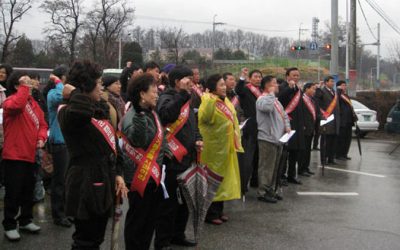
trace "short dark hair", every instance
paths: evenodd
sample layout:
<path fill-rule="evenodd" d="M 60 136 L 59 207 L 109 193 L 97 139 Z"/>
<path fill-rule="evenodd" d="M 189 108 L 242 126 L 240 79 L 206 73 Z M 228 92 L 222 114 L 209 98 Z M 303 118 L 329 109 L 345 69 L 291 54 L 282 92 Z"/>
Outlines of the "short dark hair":
<path fill-rule="evenodd" d="M 222 75 L 224 80 L 227 80 L 228 76 L 233 76 L 233 74 L 229 72 L 226 72 Z"/>
<path fill-rule="evenodd" d="M 290 67 L 292 68 L 288 68 L 286 71 L 286 74 L 284 75 L 289 76 L 292 71 L 298 71 L 300 70 L 296 67 Z"/>
<path fill-rule="evenodd" d="M 149 61 L 151 62 L 147 62 L 144 66 L 143 71 L 145 72 L 150 69 L 153 69 L 158 68 L 160 71 L 160 66 L 155 62 L 153 61 Z"/>
<path fill-rule="evenodd" d="M 85 93 L 89 93 L 94 90 L 97 84 L 96 80 L 102 76 L 102 71 L 100 66 L 88 60 L 84 60 L 82 61 L 78 61 L 74 62 L 68 74 L 67 78 L 67 82 L 75 87 Z"/>
<path fill-rule="evenodd" d="M 127 91 L 127 98 L 129 102 L 130 100 L 133 106 L 136 110 L 139 108 L 140 96 L 140 92 L 146 92 L 149 90 L 150 86 L 157 86 L 157 84 L 153 76 L 149 73 L 144 73 L 144 74 L 137 77 L 129 80 Z"/>
<path fill-rule="evenodd" d="M 174 88 L 175 86 L 175 81 L 183 79 L 184 77 L 193 76 L 193 73 L 191 69 L 185 66 L 177 66 L 171 70 L 168 75 L 170 88 L 171 87 Z"/>
<path fill-rule="evenodd" d="M 0 69 L 3 69 L 4 68 L 6 72 L 7 76 L 7 78 L 10 77 L 10 76 L 13 71 L 13 69 L 11 65 L 7 64 L 0 64 Z"/>
<path fill-rule="evenodd" d="M 68 72 L 68 67 L 64 65 L 61 65 L 53 69 L 52 74 L 53 74 L 59 78 L 60 78 L 61 80 L 62 76 L 67 76 Z"/>
<path fill-rule="evenodd" d="M 20 85 L 19 80 L 21 77 L 25 76 L 29 76 L 28 72 L 24 71 L 15 71 L 8 77 L 7 82 L 7 88 L 10 94 L 13 94 L 17 92 L 17 88 L 16 87 Z"/>
<path fill-rule="evenodd" d="M 34 72 L 29 72 L 29 77 L 32 79 L 36 79 L 40 81 L 40 75 L 38 73 Z"/>
<path fill-rule="evenodd" d="M 303 88 L 303 92 L 304 92 L 308 89 L 316 85 L 316 83 L 312 82 L 308 82 L 304 84 Z"/>
<path fill-rule="evenodd" d="M 286 81 L 284 79 L 280 78 L 278 78 L 277 81 L 278 85 L 280 85 L 284 83 Z"/>
<path fill-rule="evenodd" d="M 344 80 L 340 80 L 336 82 L 336 85 L 337 87 L 343 84 L 347 84 L 348 83 Z"/>
<path fill-rule="evenodd" d="M 250 78 L 254 75 L 252 74 L 259 73 L 261 76 L 262 78 L 262 72 L 260 70 L 256 69 L 254 70 L 252 70 L 249 74 L 249 78 Z"/>
<path fill-rule="evenodd" d="M 332 76 L 326 76 L 324 79 L 324 81 L 325 83 L 332 79 L 333 81 L 334 79 L 334 77 Z"/>
<path fill-rule="evenodd" d="M 276 79 L 276 77 L 272 75 L 268 75 L 264 77 L 263 77 L 261 82 L 260 87 L 263 91 L 265 87 L 265 85 L 266 85 L 270 83 L 275 77 Z"/>
<path fill-rule="evenodd" d="M 207 80 L 205 84 L 206 85 L 206 89 L 207 87 L 211 93 L 212 92 L 216 90 L 217 83 L 222 79 L 223 79 L 222 75 L 218 74 L 214 74 L 210 76 Z"/>

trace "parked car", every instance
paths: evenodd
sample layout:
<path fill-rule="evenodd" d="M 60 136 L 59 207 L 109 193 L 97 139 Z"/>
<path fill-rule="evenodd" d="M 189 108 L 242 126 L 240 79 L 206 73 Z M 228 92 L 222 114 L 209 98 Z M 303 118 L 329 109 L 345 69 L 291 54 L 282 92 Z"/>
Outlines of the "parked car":
<path fill-rule="evenodd" d="M 118 78 L 119 78 L 123 70 L 124 69 L 120 69 L 106 68 L 108 69 L 104 69 L 103 72 L 103 76 L 114 76 Z"/>
<path fill-rule="evenodd" d="M 393 106 L 389 112 L 386 120 L 385 129 L 388 133 L 399 133 L 400 135 L 400 99 L 398 99 L 396 104 Z"/>
<path fill-rule="evenodd" d="M 368 133 L 369 132 L 373 131 L 377 131 L 379 127 L 379 123 L 377 120 L 377 112 L 368 108 L 368 107 L 361 103 L 355 100 L 351 100 L 355 112 L 358 118 L 357 124 L 360 129 L 360 137 L 365 137 Z M 356 128 L 353 125 L 353 132 L 355 133 Z"/>

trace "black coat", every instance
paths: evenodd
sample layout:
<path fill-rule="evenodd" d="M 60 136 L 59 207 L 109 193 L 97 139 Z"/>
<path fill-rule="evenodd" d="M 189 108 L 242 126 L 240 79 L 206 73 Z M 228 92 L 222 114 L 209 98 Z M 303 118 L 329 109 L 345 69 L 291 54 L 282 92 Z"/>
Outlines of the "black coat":
<path fill-rule="evenodd" d="M 299 102 L 295 109 L 288 115 L 290 118 L 291 129 L 297 131 L 290 140 L 288 146 L 289 149 L 294 150 L 300 150 L 305 149 L 305 145 L 304 132 L 305 128 L 304 121 L 304 113 L 303 115 L 304 108 L 304 104 L 302 98 L 300 98 Z M 297 86 L 290 88 L 288 82 L 283 82 L 279 87 L 279 96 L 278 98 L 281 103 L 285 109 L 296 94 L 299 90 Z"/>
<path fill-rule="evenodd" d="M 66 107 L 62 108 L 59 112 L 58 116 L 59 122 L 70 156 L 70 161 L 65 180 L 65 212 L 67 216 L 71 216 L 80 219 L 87 219 L 99 216 L 110 215 L 113 209 L 113 205 L 115 189 L 116 161 L 116 157 L 113 151 L 101 133 L 91 122 L 91 118 L 102 119 L 109 119 L 108 106 L 103 103 L 95 103 L 86 95 L 80 94 L 78 90 L 72 92 Z"/>
<path fill-rule="evenodd" d="M 323 134 L 334 135 L 339 133 L 340 120 L 340 116 L 339 99 L 333 112 L 334 116 L 335 119 L 329 123 L 320 128 L 320 133 Z M 320 108 L 326 111 L 326 110 L 334 98 L 334 95 L 329 91 L 327 87 L 322 87 L 321 91 L 317 92 L 315 97 L 318 101 Z"/>
<path fill-rule="evenodd" d="M 243 80 L 239 80 L 239 81 L 235 89 L 235 91 L 239 97 L 240 99 L 240 105 L 243 112 L 244 119 L 249 119 L 243 129 L 243 135 L 245 136 L 249 134 L 254 135 L 252 136 L 257 136 L 257 132 L 258 130 L 257 126 L 256 113 L 256 103 L 257 99 L 253 94 L 246 86 L 246 82 Z"/>
<path fill-rule="evenodd" d="M 194 111 L 193 108 L 190 108 L 188 120 L 179 132 L 175 136 L 178 141 L 187 149 L 188 153 L 187 155 L 183 157 L 182 162 L 178 162 L 174 157 L 171 159 L 165 159 L 169 170 L 170 169 L 179 170 L 183 171 L 190 167 L 192 162 L 196 160 L 197 153 L 196 152 L 196 141 L 202 140 L 201 136 L 199 132 Z M 177 92 L 175 89 L 168 89 L 160 95 L 156 108 L 160 118 L 163 125 L 166 126 L 176 121 L 180 114 L 181 109 L 187 101 L 191 100 L 191 95 L 184 91 Z"/>
<path fill-rule="evenodd" d="M 304 132 L 305 136 L 313 136 L 315 131 L 316 123 L 320 121 L 321 117 L 321 113 L 315 100 L 313 99 L 315 98 L 310 98 L 313 106 L 314 106 L 316 113 L 316 119 L 315 121 L 312 114 L 309 110 L 305 102 L 303 106 L 304 108 L 303 115 L 304 113 Z"/>
<path fill-rule="evenodd" d="M 341 97 L 342 91 L 340 90 L 338 90 L 339 101 L 340 111 L 340 127 L 352 127 L 353 125 L 357 120 L 357 116 L 356 116 L 352 105 L 351 105 Z M 345 94 L 344 95 L 350 100 L 350 97 Z"/>

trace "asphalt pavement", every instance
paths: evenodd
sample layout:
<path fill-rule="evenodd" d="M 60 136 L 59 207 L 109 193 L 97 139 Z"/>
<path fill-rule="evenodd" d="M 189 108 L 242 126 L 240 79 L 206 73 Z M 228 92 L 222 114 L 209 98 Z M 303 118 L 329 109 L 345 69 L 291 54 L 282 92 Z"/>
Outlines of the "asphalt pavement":
<path fill-rule="evenodd" d="M 378 139 L 362 139 L 363 154 L 361 158 L 358 153 L 357 143 L 353 139 L 350 155 L 353 159 L 349 161 L 337 161 L 339 165 L 326 167 L 323 177 L 319 161 L 319 151 L 312 151 L 312 170 L 317 173 L 312 177 L 301 177 L 303 185 L 290 185 L 283 189 L 284 200 L 274 204 L 269 204 L 261 202 L 256 199 L 256 190 L 251 188 L 244 202 L 240 200 L 225 203 L 225 211 L 231 220 L 221 226 L 205 225 L 199 245 L 197 249 L 322 249 L 391 249 L 396 250 L 400 249 L 400 147 L 390 155 L 389 154 L 397 145 L 395 141 L 382 140 Z M 35 219 L 42 228 L 41 234 L 36 235 L 22 234 L 22 240 L 16 243 L 11 243 L 3 236 L 3 228 L 0 229 L 0 249 L 4 250 L 13 249 L 29 250 L 64 249 L 70 249 L 71 239 L 73 228 L 66 229 L 53 225 L 51 218 L 49 200 L 47 196 L 45 201 L 35 206 Z M 111 222 L 109 223 L 106 239 L 101 249 L 110 249 Z M 0 221 L 3 217 L 3 204 L 4 188 L 0 192 Z M 188 226 L 187 231 L 188 236 L 192 236 L 192 230 Z M 124 249 L 122 232 L 120 249 Z M 174 247 L 174 249 L 186 249 L 184 248 Z"/>

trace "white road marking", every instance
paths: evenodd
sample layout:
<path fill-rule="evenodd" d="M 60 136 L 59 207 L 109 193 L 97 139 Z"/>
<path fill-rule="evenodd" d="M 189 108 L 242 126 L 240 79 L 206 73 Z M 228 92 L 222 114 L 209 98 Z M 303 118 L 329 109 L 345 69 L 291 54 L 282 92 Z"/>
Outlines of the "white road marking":
<path fill-rule="evenodd" d="M 375 174 L 365 172 L 350 170 L 348 170 L 337 168 L 330 167 L 328 166 L 323 167 L 326 169 L 340 171 L 344 172 L 357 174 L 362 175 L 376 177 L 380 178 L 384 178 L 386 177 L 385 175 Z M 322 166 L 319 166 L 319 168 L 322 168 Z"/>
<path fill-rule="evenodd" d="M 298 195 L 318 196 L 358 196 L 359 194 L 355 192 L 297 192 Z"/>

